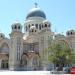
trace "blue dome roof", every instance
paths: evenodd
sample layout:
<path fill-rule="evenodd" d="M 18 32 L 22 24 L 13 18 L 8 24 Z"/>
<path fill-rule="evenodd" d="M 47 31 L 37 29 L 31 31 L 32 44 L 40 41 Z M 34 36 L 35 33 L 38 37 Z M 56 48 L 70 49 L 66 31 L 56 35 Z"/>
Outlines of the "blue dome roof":
<path fill-rule="evenodd" d="M 26 18 L 33 17 L 41 17 L 45 19 L 46 19 L 46 16 L 44 12 L 38 8 L 35 8 L 31 9 Z"/>

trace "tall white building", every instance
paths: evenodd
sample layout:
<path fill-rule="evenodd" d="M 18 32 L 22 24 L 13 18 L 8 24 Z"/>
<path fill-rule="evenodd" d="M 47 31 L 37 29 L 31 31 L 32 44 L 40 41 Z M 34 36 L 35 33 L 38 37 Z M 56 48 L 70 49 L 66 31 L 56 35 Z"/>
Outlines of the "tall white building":
<path fill-rule="evenodd" d="M 51 24 L 47 19 L 45 14 L 40 8 L 36 7 L 32 9 L 31 9 L 28 14 L 24 23 L 24 30 L 25 30 L 23 34 L 22 29 L 22 25 L 18 22 L 13 23 L 11 26 L 11 31 L 9 35 L 10 37 L 10 39 L 6 38 L 4 34 L 2 33 L 0 33 L 0 69 L 18 70 L 20 69 L 23 70 L 21 69 L 26 70 L 39 70 L 41 66 L 42 68 L 43 64 L 43 63 L 41 59 L 42 59 L 44 52 L 45 49 L 48 48 L 48 47 L 50 43 L 52 39 L 53 41 L 54 34 L 51 30 Z M 67 36 L 63 36 L 58 34 L 59 35 L 55 35 L 55 39 L 59 41 L 64 40 L 62 41 L 66 41 L 74 50 L 75 48 L 75 31 L 73 30 L 67 32 Z"/>

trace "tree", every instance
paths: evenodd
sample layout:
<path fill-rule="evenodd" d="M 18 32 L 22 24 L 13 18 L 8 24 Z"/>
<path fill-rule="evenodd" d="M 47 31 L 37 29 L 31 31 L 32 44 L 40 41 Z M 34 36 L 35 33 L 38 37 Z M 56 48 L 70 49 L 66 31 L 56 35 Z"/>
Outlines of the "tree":
<path fill-rule="evenodd" d="M 73 51 L 66 42 L 62 41 L 57 41 L 59 42 L 54 42 L 50 45 L 48 49 L 45 50 L 46 52 L 45 56 L 46 55 L 48 54 L 48 61 L 51 63 L 53 63 L 58 66 L 58 70 L 62 70 L 63 69 L 63 65 L 68 64 L 70 64 L 75 63 L 75 55 L 74 57 L 75 53 L 73 53 Z M 73 58 L 73 59 L 72 60 L 72 58 Z"/>

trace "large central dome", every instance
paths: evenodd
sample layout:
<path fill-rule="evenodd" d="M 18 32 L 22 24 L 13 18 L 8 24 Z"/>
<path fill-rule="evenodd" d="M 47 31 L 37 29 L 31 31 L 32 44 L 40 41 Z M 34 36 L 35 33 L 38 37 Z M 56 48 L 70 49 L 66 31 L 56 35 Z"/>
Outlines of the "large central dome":
<path fill-rule="evenodd" d="M 30 17 L 41 17 L 45 19 L 46 19 L 46 16 L 44 12 L 39 8 L 34 8 L 30 10 L 26 18 L 27 19 Z"/>

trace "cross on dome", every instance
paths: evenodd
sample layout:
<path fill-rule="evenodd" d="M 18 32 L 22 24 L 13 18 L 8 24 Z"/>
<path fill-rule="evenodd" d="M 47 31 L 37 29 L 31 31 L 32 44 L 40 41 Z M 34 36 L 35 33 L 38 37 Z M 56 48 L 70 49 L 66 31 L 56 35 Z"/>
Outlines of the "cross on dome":
<path fill-rule="evenodd" d="M 35 5 L 36 9 L 38 5 L 36 2 Z"/>

